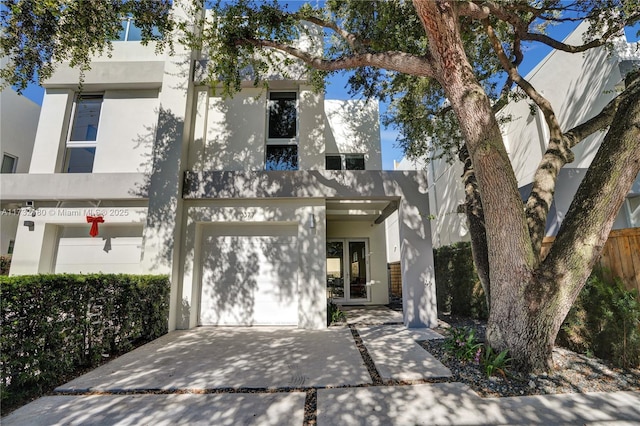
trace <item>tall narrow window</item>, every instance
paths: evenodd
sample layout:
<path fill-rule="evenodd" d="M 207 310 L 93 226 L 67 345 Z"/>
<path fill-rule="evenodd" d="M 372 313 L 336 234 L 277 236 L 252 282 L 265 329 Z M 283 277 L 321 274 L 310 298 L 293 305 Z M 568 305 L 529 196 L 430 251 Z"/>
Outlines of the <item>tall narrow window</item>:
<path fill-rule="evenodd" d="M 68 173 L 90 173 L 93 167 L 100 115 L 103 97 L 102 95 L 80 95 L 77 99 L 69 138 L 66 151 L 64 171 Z"/>
<path fill-rule="evenodd" d="M 268 139 L 295 139 L 297 130 L 297 92 L 271 92 L 269 95 L 269 122 Z"/>
<path fill-rule="evenodd" d="M 265 170 L 298 170 L 297 120 L 297 92 L 270 92 L 268 104 L 268 123 L 265 165 Z"/>
<path fill-rule="evenodd" d="M 15 173 L 17 164 L 17 157 L 5 153 L 3 155 L 1 167 L 1 173 L 6 174 L 11 173 Z"/>

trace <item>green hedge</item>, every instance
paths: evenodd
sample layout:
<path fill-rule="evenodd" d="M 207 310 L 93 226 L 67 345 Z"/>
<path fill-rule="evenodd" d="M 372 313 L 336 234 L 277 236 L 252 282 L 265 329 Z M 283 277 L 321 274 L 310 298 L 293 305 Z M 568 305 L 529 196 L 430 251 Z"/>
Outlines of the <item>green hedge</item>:
<path fill-rule="evenodd" d="M 0 337 L 0 354 L 2 405 L 50 388 L 80 369 L 96 365 L 101 359 L 125 352 L 140 344 L 154 339 L 166 333 L 168 322 L 169 281 L 167 276 L 147 276 L 100 274 L 85 275 L 65 274 L 0 277 L 0 304 L 1 312 Z"/>
<path fill-rule="evenodd" d="M 637 298 L 637 290 L 627 291 L 620 277 L 609 281 L 605 277 L 611 273 L 595 268 L 568 314 L 558 335 L 557 343 L 574 351 L 608 360 L 618 366 L 636 368 L 640 366 L 640 304 Z"/>
<path fill-rule="evenodd" d="M 461 242 L 448 246 L 444 246 L 434 250 L 435 277 L 436 283 L 436 292 L 438 311 L 442 313 L 448 313 L 476 318 L 487 318 L 488 312 L 483 291 L 474 266 L 470 243 L 466 242 Z"/>

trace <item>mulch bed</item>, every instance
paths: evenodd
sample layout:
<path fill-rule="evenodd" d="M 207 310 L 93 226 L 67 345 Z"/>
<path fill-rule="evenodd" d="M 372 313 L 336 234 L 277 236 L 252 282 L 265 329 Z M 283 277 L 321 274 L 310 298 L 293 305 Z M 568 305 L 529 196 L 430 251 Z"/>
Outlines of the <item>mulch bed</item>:
<path fill-rule="evenodd" d="M 549 374 L 523 376 L 519 374 L 510 374 L 505 377 L 499 376 L 487 378 L 481 367 L 473 362 L 463 362 L 451 357 L 444 351 L 443 339 L 421 342 L 422 347 L 448 367 L 453 373 L 452 381 L 465 383 L 483 397 L 499 397 L 580 392 L 606 392 L 640 390 L 640 369 L 626 369 L 614 367 L 602 360 L 585 356 L 560 347 L 554 349 L 553 358 L 556 369 Z M 482 341 L 485 336 L 486 323 L 482 321 L 455 317 L 443 317 L 444 327 L 435 330 L 444 335 L 447 326 L 456 327 L 470 327 L 476 330 L 476 336 Z"/>

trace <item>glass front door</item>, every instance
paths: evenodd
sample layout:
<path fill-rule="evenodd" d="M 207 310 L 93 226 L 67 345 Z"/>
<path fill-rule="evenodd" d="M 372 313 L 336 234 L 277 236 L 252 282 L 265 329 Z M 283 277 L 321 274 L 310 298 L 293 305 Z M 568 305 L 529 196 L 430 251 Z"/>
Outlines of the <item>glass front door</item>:
<path fill-rule="evenodd" d="M 336 300 L 345 302 L 356 301 L 369 301 L 368 271 L 368 245 L 366 240 L 350 240 L 331 240 L 327 242 L 327 285 L 328 297 Z"/>

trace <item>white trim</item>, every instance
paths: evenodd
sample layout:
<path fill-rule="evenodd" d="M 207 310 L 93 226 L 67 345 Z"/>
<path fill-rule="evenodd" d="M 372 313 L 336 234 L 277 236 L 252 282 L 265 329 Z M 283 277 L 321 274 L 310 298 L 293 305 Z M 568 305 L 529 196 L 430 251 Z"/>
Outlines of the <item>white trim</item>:
<path fill-rule="evenodd" d="M 69 120 L 69 125 L 67 130 L 66 145 L 74 147 L 80 147 L 95 146 L 99 137 L 100 127 L 100 123 L 102 119 L 104 96 L 104 92 L 97 93 L 75 93 L 70 119 Z M 101 97 L 100 113 L 98 117 L 98 126 L 96 130 L 96 140 L 92 141 L 73 141 L 70 139 L 73 132 L 74 126 L 76 119 L 76 112 L 79 98 L 84 97 L 91 97 L 89 96 Z"/>

